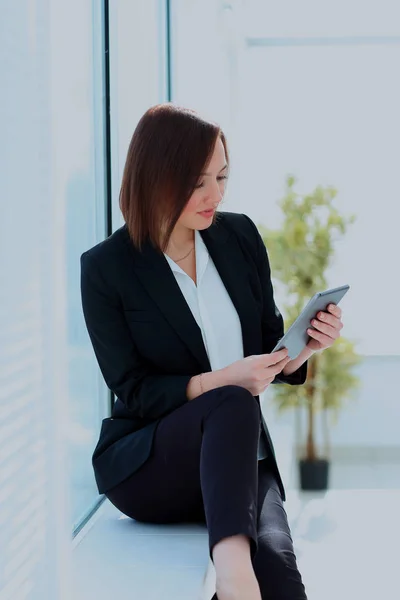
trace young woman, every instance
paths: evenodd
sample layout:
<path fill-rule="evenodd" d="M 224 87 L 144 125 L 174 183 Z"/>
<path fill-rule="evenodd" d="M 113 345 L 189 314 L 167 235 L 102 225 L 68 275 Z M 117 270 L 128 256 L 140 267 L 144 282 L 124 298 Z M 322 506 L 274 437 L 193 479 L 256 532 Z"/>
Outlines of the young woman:
<path fill-rule="evenodd" d="M 285 495 L 268 429 L 260 411 L 259 396 L 271 383 L 303 384 L 306 380 L 307 360 L 313 352 L 331 346 L 342 328 L 340 308 L 334 306 L 316 316 L 308 346 L 294 361 L 288 359 L 286 350 L 270 353 L 283 334 L 283 320 L 274 302 L 267 251 L 254 223 L 244 214 L 216 211 L 222 201 L 229 170 L 229 158 L 225 136 L 219 127 L 190 110 L 167 103 L 150 108 L 139 121 L 129 146 L 120 195 L 120 206 L 126 225 L 81 256 L 81 285 L 84 316 L 96 357 L 107 385 L 116 395 L 111 417 L 103 420 L 100 436 L 92 458 L 98 489 L 124 514 L 139 521 L 157 523 L 204 521 L 208 527 L 210 554 L 216 568 L 218 600 L 303 600 L 307 597 L 297 566 L 284 505 Z"/>

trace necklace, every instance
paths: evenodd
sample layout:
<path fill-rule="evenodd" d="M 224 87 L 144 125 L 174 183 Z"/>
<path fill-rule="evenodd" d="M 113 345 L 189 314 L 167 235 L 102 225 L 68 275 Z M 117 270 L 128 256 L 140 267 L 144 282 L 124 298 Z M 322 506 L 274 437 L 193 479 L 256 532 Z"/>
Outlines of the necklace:
<path fill-rule="evenodd" d="M 193 246 L 190 251 L 183 257 L 174 261 L 177 263 L 183 260 L 188 257 L 194 248 Z"/>

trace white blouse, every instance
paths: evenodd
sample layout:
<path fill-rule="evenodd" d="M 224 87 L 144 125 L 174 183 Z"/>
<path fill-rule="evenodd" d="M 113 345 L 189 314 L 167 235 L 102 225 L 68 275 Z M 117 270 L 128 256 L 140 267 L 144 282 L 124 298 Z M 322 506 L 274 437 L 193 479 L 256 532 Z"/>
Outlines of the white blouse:
<path fill-rule="evenodd" d="M 236 361 L 244 358 L 241 324 L 236 310 L 215 266 L 199 231 L 195 229 L 196 276 L 197 286 L 189 275 L 174 261 L 164 253 L 178 284 L 201 331 L 204 343 L 212 370 L 221 369 Z M 259 458 L 264 458 L 267 454 L 264 440 L 261 436 L 259 450 Z"/>

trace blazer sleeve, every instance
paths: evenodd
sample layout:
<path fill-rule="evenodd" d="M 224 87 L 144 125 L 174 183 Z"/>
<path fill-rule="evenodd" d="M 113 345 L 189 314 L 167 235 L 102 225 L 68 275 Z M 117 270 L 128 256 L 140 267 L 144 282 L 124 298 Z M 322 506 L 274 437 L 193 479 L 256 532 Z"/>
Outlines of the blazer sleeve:
<path fill-rule="evenodd" d="M 90 339 L 102 374 L 107 385 L 124 404 L 134 417 L 154 420 L 167 414 L 187 402 L 186 389 L 192 375 L 166 375 L 154 373 L 151 367 L 138 352 L 126 322 L 122 306 L 117 291 L 105 281 L 96 259 L 86 252 L 81 257 L 81 296 L 84 317 Z"/>
<path fill-rule="evenodd" d="M 274 300 L 274 295 L 271 277 L 270 263 L 265 245 L 256 225 L 247 215 L 244 215 L 251 225 L 254 231 L 256 243 L 256 258 L 257 268 L 262 290 L 263 303 L 262 318 L 262 336 L 264 353 L 270 353 L 276 344 L 284 335 L 284 320 Z M 284 383 L 292 385 L 301 385 L 306 381 L 307 373 L 307 361 L 290 375 L 278 374 L 272 382 L 273 384 L 280 383 Z"/>

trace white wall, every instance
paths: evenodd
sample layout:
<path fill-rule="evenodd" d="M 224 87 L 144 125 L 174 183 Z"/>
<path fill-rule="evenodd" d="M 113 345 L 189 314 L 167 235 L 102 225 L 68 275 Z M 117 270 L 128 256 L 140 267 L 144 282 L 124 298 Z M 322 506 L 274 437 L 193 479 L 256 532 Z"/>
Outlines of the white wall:
<path fill-rule="evenodd" d="M 400 355 L 400 320 L 394 317 L 400 292 L 400 278 L 397 274 L 400 245 L 397 232 L 400 208 L 397 186 L 397 167 L 400 157 L 398 142 L 400 134 L 400 80 L 394 76 L 400 60 L 400 4 L 394 0 L 364 3 L 357 0 L 324 3 L 308 0 L 303 3 L 287 0 L 278 4 L 268 1 L 249 0 L 242 5 L 241 32 L 245 40 L 239 68 L 241 120 L 239 126 L 241 178 L 238 183 L 241 198 L 246 197 L 246 208 L 256 221 L 274 228 L 280 225 L 281 215 L 276 203 L 282 196 L 286 174 L 293 173 L 299 178 L 297 189 L 305 193 L 314 189 L 317 184 L 332 185 L 338 189 L 337 206 L 342 213 L 357 215 L 356 222 L 336 247 L 335 256 L 328 274 L 328 285 L 351 284 L 351 289 L 344 302 L 346 309 L 346 335 L 357 342 L 357 351 L 369 355 Z"/>
<path fill-rule="evenodd" d="M 256 222 L 272 228 L 279 227 L 282 216 L 276 202 L 284 194 L 284 179 L 289 172 L 300 178 L 296 190 L 305 193 L 312 191 L 318 184 L 333 185 L 339 190 L 336 205 L 344 215 L 356 214 L 357 219 L 342 240 L 336 244 L 334 260 L 328 274 L 328 287 L 349 283 L 351 288 L 343 303 L 346 308 L 346 335 L 355 340 L 360 353 L 371 355 L 400 355 L 400 319 L 395 317 L 400 291 L 400 279 L 397 273 L 400 248 L 397 223 L 400 217 L 400 200 L 397 190 L 397 167 L 400 157 L 397 141 L 400 135 L 400 81 L 392 77 L 400 59 L 400 36 L 398 45 L 355 47 L 300 47 L 295 46 L 248 48 L 243 62 L 246 67 L 242 71 L 241 113 L 248 116 L 241 123 L 240 171 L 241 177 L 238 183 L 241 197 L 246 199 L 243 205 Z"/>
<path fill-rule="evenodd" d="M 197 110 L 207 118 L 218 123 L 227 135 L 231 161 L 231 174 L 224 201 L 227 210 L 235 210 L 239 207 L 237 181 L 240 169 L 237 134 L 238 130 L 237 122 L 241 117 L 238 104 L 240 98 L 238 89 L 241 84 L 238 75 L 238 63 L 242 42 L 235 6 L 239 3 L 235 0 L 228 2 L 220 0 L 171 0 L 172 76 L 172 100 L 177 103 Z"/>

